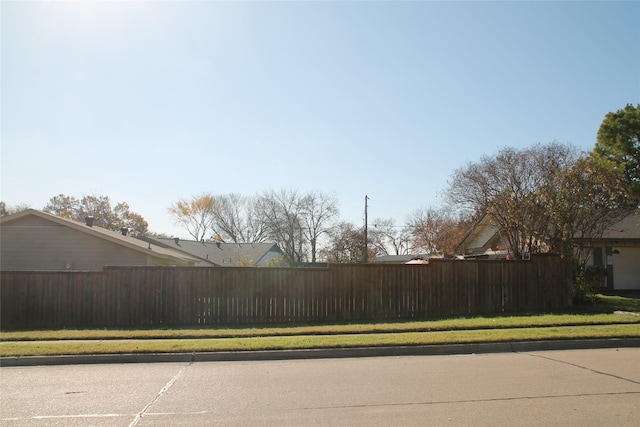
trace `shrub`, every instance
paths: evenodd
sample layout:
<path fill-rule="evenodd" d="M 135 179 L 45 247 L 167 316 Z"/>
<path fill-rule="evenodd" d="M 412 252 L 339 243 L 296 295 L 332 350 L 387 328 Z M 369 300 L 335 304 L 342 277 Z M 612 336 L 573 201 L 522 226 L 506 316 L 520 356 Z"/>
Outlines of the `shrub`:
<path fill-rule="evenodd" d="M 577 305 L 592 304 L 598 301 L 598 298 L 596 294 L 596 288 L 594 284 L 593 276 L 584 271 L 579 271 L 578 273 L 574 274 L 572 292 L 573 303 Z"/>

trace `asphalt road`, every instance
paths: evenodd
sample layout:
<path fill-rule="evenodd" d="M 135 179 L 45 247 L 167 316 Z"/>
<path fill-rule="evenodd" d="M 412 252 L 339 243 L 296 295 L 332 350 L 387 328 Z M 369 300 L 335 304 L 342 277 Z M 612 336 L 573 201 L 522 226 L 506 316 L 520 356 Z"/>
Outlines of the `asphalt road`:
<path fill-rule="evenodd" d="M 157 363 L 12 367 L 0 367 L 0 424 L 4 426 L 20 425 L 103 426 L 215 425 L 232 426 L 300 426 L 304 425 L 345 426 L 640 426 L 640 348 L 609 349 L 436 356 L 416 356 L 262 361 Z"/>

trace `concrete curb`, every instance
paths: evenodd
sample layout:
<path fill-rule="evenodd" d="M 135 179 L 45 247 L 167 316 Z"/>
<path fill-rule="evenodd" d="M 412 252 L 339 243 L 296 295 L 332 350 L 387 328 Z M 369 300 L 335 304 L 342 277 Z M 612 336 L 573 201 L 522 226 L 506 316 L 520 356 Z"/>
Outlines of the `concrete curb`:
<path fill-rule="evenodd" d="M 452 355 L 559 350 L 616 348 L 631 347 L 640 347 L 640 337 L 623 339 L 592 339 L 529 341 L 440 345 L 382 347 L 317 349 L 252 351 L 181 353 L 107 354 L 46 356 L 0 357 L 0 367 L 87 364 L 140 363 L 182 363 L 212 361 L 251 361 L 336 358 L 379 357 L 421 355 Z"/>

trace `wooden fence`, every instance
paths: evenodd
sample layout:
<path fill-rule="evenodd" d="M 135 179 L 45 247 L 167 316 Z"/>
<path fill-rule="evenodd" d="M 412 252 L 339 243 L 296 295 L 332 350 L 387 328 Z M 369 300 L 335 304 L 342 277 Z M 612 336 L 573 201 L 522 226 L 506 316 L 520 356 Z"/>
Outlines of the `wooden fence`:
<path fill-rule="evenodd" d="M 338 264 L 322 268 L 263 268 L 105 267 L 102 272 L 57 272 L 1 271 L 0 293 L 1 328 L 5 330 L 57 328 L 208 326 L 236 324 L 270 324 L 398 319 L 549 311 L 566 307 L 571 301 L 570 270 L 564 260 L 554 256 L 537 256 L 529 261 L 455 261 L 433 260 L 428 265 Z"/>

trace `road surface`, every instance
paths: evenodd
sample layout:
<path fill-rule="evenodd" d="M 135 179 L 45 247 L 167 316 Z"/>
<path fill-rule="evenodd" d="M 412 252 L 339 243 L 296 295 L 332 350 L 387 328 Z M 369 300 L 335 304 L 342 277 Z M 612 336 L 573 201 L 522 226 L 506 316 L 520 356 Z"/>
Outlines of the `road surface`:
<path fill-rule="evenodd" d="M 4 426 L 24 425 L 33 426 L 179 426 L 219 425 L 224 426 L 529 426 L 640 426 L 640 348 L 552 351 L 446 356 L 413 356 L 304 360 L 44 366 L 0 368 L 0 424 Z"/>

